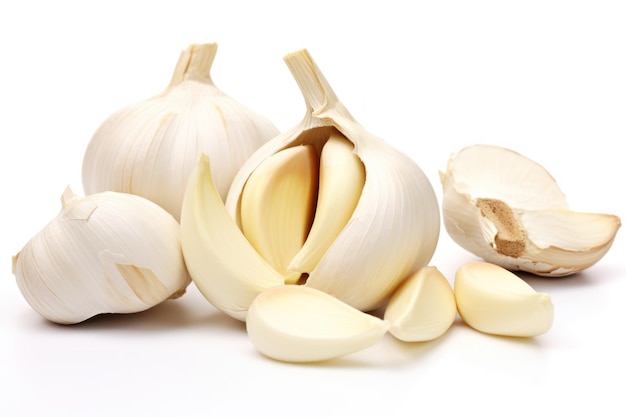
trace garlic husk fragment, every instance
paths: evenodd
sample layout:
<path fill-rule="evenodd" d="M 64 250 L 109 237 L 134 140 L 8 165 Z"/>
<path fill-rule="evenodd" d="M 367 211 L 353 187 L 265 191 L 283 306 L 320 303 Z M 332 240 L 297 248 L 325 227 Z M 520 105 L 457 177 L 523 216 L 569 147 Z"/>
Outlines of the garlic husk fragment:
<path fill-rule="evenodd" d="M 390 299 L 385 311 L 384 319 L 390 323 L 389 333 L 400 340 L 410 342 L 419 342 L 433 340 L 444 334 L 453 325 L 457 312 L 455 298 L 451 285 L 442 273 L 435 266 L 427 266 L 420 269 L 410 276 L 394 293 Z"/>
<path fill-rule="evenodd" d="M 284 278 L 264 260 L 245 238 L 228 213 L 212 180 L 210 160 L 207 155 L 201 154 L 189 178 L 181 212 L 181 243 L 185 261 L 190 275 L 198 289 L 210 303 L 228 315 L 241 321 L 245 321 L 248 308 L 257 295 L 268 288 L 284 284 Z"/>
<path fill-rule="evenodd" d="M 513 271 L 520 270 L 543 276 L 566 276 L 587 268 L 599 261 L 611 247 L 621 223 L 620 218 L 612 214 L 575 212 L 569 209 L 565 196 L 552 176 L 540 165 L 514 151 L 496 146 L 475 145 L 465 148 L 451 156 L 445 173 L 440 174 L 443 188 L 442 211 L 445 228 L 454 241 L 462 247 L 485 260 Z"/>
<path fill-rule="evenodd" d="M 147 100 L 122 108 L 107 118 L 95 132 L 85 152 L 82 171 L 83 187 L 87 194 L 110 190 L 135 194 L 150 199 L 163 207 L 179 220 L 183 194 L 188 177 L 199 155 L 204 152 L 212 158 L 213 178 L 223 199 L 235 174 L 247 158 L 266 141 L 278 134 L 278 129 L 265 117 L 237 102 L 215 86 L 209 73 L 217 50 L 217 43 L 192 45 L 181 53 L 169 86 L 160 94 Z"/>
<path fill-rule="evenodd" d="M 249 308 L 246 324 L 247 332 L 252 343 L 259 352 L 273 359 L 289 362 L 312 362 L 332 359 L 365 349 L 379 342 L 387 331 L 388 325 L 385 321 L 356 309 L 323 292 L 306 286 L 287 285 L 271 288 L 259 294 Z"/>
<path fill-rule="evenodd" d="M 504 336 L 529 337 L 537 336 L 546 332 L 551 328 L 554 317 L 554 308 L 549 295 L 536 292 L 531 286 L 511 272 L 499 266 L 484 262 L 471 262 L 460 266 L 455 275 L 454 290 L 458 311 L 463 320 L 471 327 L 485 333 Z"/>
<path fill-rule="evenodd" d="M 48 320 L 62 324 L 75 324 L 101 313 L 131 313 L 146 310 L 167 299 L 181 296 L 190 282 L 181 252 L 179 224 L 172 215 L 156 204 L 139 196 L 113 192 L 98 193 L 81 198 L 67 188 L 62 197 L 63 208 L 56 217 L 31 239 L 13 259 L 13 270 L 19 289 L 32 308 Z"/>
<path fill-rule="evenodd" d="M 414 161 L 364 129 L 350 114 L 339 100 L 307 51 L 302 50 L 286 55 L 285 60 L 304 97 L 306 110 L 303 120 L 293 128 L 279 135 L 264 145 L 248 159 L 234 179 L 226 200 L 226 207 L 240 227 L 242 222 L 241 196 L 248 179 L 262 162 L 284 149 L 304 145 L 313 145 L 320 153 L 332 136 L 348 142 L 364 168 L 364 183 L 355 182 L 352 189 L 357 197 L 356 205 L 344 224 L 338 227 L 330 222 L 322 222 L 329 228 L 318 234 L 334 236 L 328 248 L 314 266 L 300 271 L 306 279 L 305 285 L 327 293 L 362 311 L 372 310 L 382 305 L 404 278 L 430 261 L 438 241 L 440 220 L 438 202 L 431 184 Z M 335 204 L 344 204 L 344 194 L 334 196 Z M 349 165 L 344 168 L 352 175 L 357 166 Z M 333 215 L 333 210 L 326 210 L 329 216 Z M 316 242 L 308 246 L 316 247 Z"/>

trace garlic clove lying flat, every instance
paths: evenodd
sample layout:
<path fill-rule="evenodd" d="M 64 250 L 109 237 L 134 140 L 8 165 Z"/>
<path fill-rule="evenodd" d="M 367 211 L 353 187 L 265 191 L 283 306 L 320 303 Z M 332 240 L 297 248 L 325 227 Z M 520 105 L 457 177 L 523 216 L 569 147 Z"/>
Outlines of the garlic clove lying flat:
<path fill-rule="evenodd" d="M 241 104 L 216 87 L 210 73 L 218 47 L 216 43 L 191 44 L 180 55 L 168 87 L 158 95 L 120 109 L 109 116 L 94 133 L 85 152 L 82 169 L 83 186 L 87 194 L 110 190 L 131 193 L 150 199 L 163 207 L 179 220 L 185 184 L 198 156 L 203 152 L 211 156 L 214 180 L 221 196 L 225 198 L 234 175 L 249 156 L 265 142 L 279 133 L 278 129 L 265 117 Z"/>
<path fill-rule="evenodd" d="M 146 310 L 167 299 L 182 295 L 190 281 L 181 251 L 179 225 L 172 215 L 153 202 L 135 195 L 107 191 L 80 198 L 67 188 L 62 197 L 63 209 L 44 228 L 31 239 L 13 259 L 13 270 L 19 289 L 32 308 L 48 320 L 62 324 L 72 324 L 84 321 L 95 315 L 109 313 L 131 313 Z"/>
<path fill-rule="evenodd" d="M 226 210 L 212 178 L 210 162 L 207 155 L 203 154 L 198 158 L 196 165 L 189 178 L 182 206 L 180 229 L 181 233 L 181 243 L 185 262 L 192 279 L 200 291 L 211 304 L 232 317 L 244 321 L 249 306 L 257 295 L 265 289 L 284 283 L 284 278 L 263 259 L 244 236 Z"/>
<path fill-rule="evenodd" d="M 554 307 L 548 294 L 536 292 L 531 286 L 511 272 L 499 266 L 484 262 L 470 262 L 460 267 L 456 272 L 454 284 L 454 293 L 459 314 L 466 323 L 473 328 L 485 333 L 505 336 L 532 337 L 545 333 L 551 328 L 554 316 Z"/>
<path fill-rule="evenodd" d="M 386 333 L 388 325 L 385 321 L 356 309 L 321 291 L 306 286 L 286 285 L 268 289 L 259 294 L 249 308 L 246 323 L 247 331 L 251 341 L 257 350 L 268 357 L 287 362 L 312 362 L 332 359 L 364 349 L 378 343 Z"/>
<path fill-rule="evenodd" d="M 420 269 L 410 276 L 394 293 L 390 299 L 383 318 L 390 323 L 389 332 L 395 337 L 403 341 L 412 342 L 429 341 L 437 338 L 444 334 L 452 325 L 456 317 L 457 311 L 455 297 L 450 283 L 436 267 L 428 266 Z"/>
<path fill-rule="evenodd" d="M 580 213 L 568 209 L 566 198 L 551 175 L 537 163 L 509 149 L 485 145 L 475 145 L 463 149 L 450 158 L 446 172 L 440 175 L 443 188 L 442 211 L 445 228 L 454 241 L 467 250 L 487 261 L 512 270 L 520 270 L 544 276 L 566 276 L 590 267 L 601 259 L 610 248 L 621 223 L 619 217 L 611 214 L 597 213 Z"/>

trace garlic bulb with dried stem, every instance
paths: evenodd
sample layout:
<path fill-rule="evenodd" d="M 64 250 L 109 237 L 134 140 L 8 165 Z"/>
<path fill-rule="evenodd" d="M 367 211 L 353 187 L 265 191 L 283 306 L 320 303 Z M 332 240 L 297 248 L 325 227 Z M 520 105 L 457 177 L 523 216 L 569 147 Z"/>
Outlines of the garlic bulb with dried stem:
<path fill-rule="evenodd" d="M 278 134 L 278 130 L 267 118 L 237 102 L 215 86 L 209 73 L 217 50 L 216 43 L 192 45 L 181 54 L 169 86 L 160 94 L 147 100 L 122 108 L 108 117 L 96 131 L 85 152 L 82 175 L 84 191 L 89 194 L 105 191 L 114 191 L 132 193 L 150 199 L 163 207 L 179 220 L 184 189 L 190 172 L 201 152 L 209 155 L 213 162 L 213 175 L 220 194 L 224 198 L 235 174 L 248 157 L 266 141 Z"/>
<path fill-rule="evenodd" d="M 226 313 L 241 320 L 245 320 L 247 309 L 255 296 L 268 288 L 286 283 L 306 285 L 329 294 L 359 310 L 368 311 L 381 306 L 406 277 L 430 261 L 438 241 L 440 222 L 438 202 L 432 186 L 415 161 L 369 132 L 356 121 L 338 99 L 307 51 L 302 50 L 285 56 L 285 60 L 304 96 L 306 111 L 304 119 L 293 128 L 272 139 L 251 156 L 238 172 L 231 186 L 225 205 L 218 198 L 209 167 L 214 161 L 207 157 L 200 158 L 187 186 L 181 218 L 181 229 L 183 252 L 193 280 L 209 301 Z"/>

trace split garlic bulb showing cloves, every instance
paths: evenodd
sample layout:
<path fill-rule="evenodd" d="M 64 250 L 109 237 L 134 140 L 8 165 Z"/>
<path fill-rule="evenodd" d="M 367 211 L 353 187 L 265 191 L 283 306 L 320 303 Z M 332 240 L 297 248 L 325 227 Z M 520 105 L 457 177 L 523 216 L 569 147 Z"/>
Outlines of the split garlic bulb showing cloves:
<path fill-rule="evenodd" d="M 278 129 L 265 117 L 237 102 L 215 86 L 209 73 L 217 50 L 217 43 L 192 45 L 180 55 L 170 84 L 165 91 L 153 98 L 122 108 L 105 120 L 95 133 L 88 146 L 84 156 L 82 176 L 84 191 L 89 194 L 105 191 L 114 191 L 132 193 L 145 197 L 159 204 L 179 220 L 184 189 L 190 172 L 200 154 L 205 153 L 212 158 L 213 175 L 220 194 L 224 198 L 235 174 L 247 158 L 266 141 L 278 134 Z"/>
<path fill-rule="evenodd" d="M 113 192 L 96 193 L 82 198 L 73 194 L 68 187 L 62 197 L 63 208 L 56 217 L 31 239 L 13 259 L 13 270 L 19 289 L 32 308 L 48 320 L 62 324 L 75 324 L 102 313 L 131 313 L 146 310 L 167 299 L 182 295 L 190 281 L 184 262 L 180 245 L 180 226 L 173 216 L 156 204 L 144 198 L 129 194 Z"/>
<path fill-rule="evenodd" d="M 270 287 L 284 284 L 300 284 L 323 291 L 360 310 L 367 311 L 380 306 L 407 276 L 429 262 L 438 242 L 440 222 L 438 201 L 429 181 L 415 162 L 358 124 L 338 99 L 306 50 L 286 55 L 285 60 L 303 94 L 307 109 L 304 119 L 292 129 L 272 139 L 251 156 L 237 174 L 230 188 L 224 207 L 209 190 L 211 181 L 207 157 L 201 160 L 188 185 L 181 220 L 182 246 L 192 278 L 211 302 L 232 316 L 245 320 L 246 310 L 256 294 Z M 237 223 L 219 227 L 213 220 L 216 216 Z"/>
<path fill-rule="evenodd" d="M 487 261 L 513 271 L 520 270 L 543 276 L 566 276 L 587 268 L 599 261 L 609 250 L 621 223 L 619 217 L 611 214 L 574 212 L 569 209 L 565 196 L 552 176 L 539 164 L 511 150 L 495 146 L 475 145 L 465 148 L 450 157 L 445 173 L 440 174 L 443 190 L 442 210 L 445 228 L 453 240 L 462 247 Z"/>

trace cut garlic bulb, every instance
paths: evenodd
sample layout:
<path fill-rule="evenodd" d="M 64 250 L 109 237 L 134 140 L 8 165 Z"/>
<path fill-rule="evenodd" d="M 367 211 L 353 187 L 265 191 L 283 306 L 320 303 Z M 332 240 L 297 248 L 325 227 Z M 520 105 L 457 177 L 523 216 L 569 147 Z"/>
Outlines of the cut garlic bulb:
<path fill-rule="evenodd" d="M 306 207 L 292 200 L 289 193 L 272 193 L 272 207 L 283 206 L 285 210 L 303 210 L 304 216 L 281 216 L 286 223 L 295 217 L 306 219 L 309 212 L 314 213 L 311 229 L 300 251 L 288 265 L 288 274 L 282 276 L 282 280 L 299 283 L 325 292 L 362 311 L 367 311 L 382 305 L 406 276 L 429 263 L 438 241 L 440 223 L 438 202 L 430 182 L 414 161 L 359 125 L 340 102 L 306 50 L 286 55 L 285 60 L 304 95 L 307 111 L 303 120 L 295 127 L 269 141 L 246 162 L 234 179 L 225 206 L 240 228 L 248 223 L 246 217 L 254 218 L 260 228 L 263 220 L 257 216 L 255 205 L 247 205 L 242 199 L 252 185 L 253 174 L 268 160 L 295 147 L 312 146 L 319 157 L 319 178 L 310 178 L 308 184 L 318 184 L 316 207 Z M 250 287 L 246 292 L 254 291 L 258 287 L 253 281 L 267 274 L 251 274 L 248 265 L 259 258 L 259 252 L 245 239 L 249 247 L 230 253 L 234 248 L 217 248 L 218 254 L 199 256 L 188 262 L 192 278 L 204 286 L 201 282 L 213 280 L 211 287 L 218 287 L 223 282 L 246 282 Z M 190 237 L 201 233 L 197 226 L 215 217 L 215 213 L 188 206 L 189 217 L 181 219 L 183 251 L 202 251 L 200 247 L 190 248 L 201 239 Z M 229 269 L 232 275 L 217 276 L 208 272 L 213 269 L 210 258 L 227 259 L 234 263 Z M 204 241 L 241 240 L 244 235 L 238 229 L 228 226 L 228 235 L 219 227 L 220 235 L 205 237 Z M 266 239 L 279 236 L 291 227 L 285 223 L 263 233 Z M 295 174 L 276 164 L 274 178 Z M 191 186 L 186 193 L 203 194 L 202 188 Z M 237 295 L 230 295 L 231 301 L 222 300 L 218 305 L 232 304 Z M 301 235 L 301 226 L 308 220 L 301 220 L 301 224 L 292 232 Z M 267 258 L 285 259 L 293 255 L 286 256 L 282 253 Z M 278 281 L 275 274 L 269 274 L 271 283 Z M 184 197 L 191 202 L 199 199 L 190 196 Z M 208 220 L 201 220 L 192 216 L 203 216 Z M 221 210 L 217 201 L 212 206 Z"/>
<path fill-rule="evenodd" d="M 435 266 L 428 266 L 420 269 L 409 277 L 394 293 L 390 299 L 385 311 L 384 319 L 390 323 L 389 332 L 395 337 L 403 341 L 412 342 L 428 341 L 438 338 L 448 330 L 454 322 L 457 312 L 455 298 L 451 285 L 441 272 Z"/>
<path fill-rule="evenodd" d="M 547 294 L 536 292 L 531 286 L 511 272 L 499 266 L 484 262 L 470 262 L 460 267 L 456 272 L 454 286 L 454 292 L 459 314 L 468 325 L 475 329 L 485 333 L 506 336 L 531 337 L 546 333 L 552 326 L 554 314 L 554 308 L 550 298 Z"/>
<path fill-rule="evenodd" d="M 186 190 L 181 218 L 182 246 L 191 277 L 209 301 L 233 317 L 245 321 L 246 310 L 256 295 L 268 288 L 286 283 L 301 284 L 323 291 L 364 312 L 381 306 L 406 277 L 430 261 L 438 241 L 440 222 L 438 201 L 430 182 L 413 160 L 370 133 L 357 123 L 337 98 L 306 50 L 286 55 L 285 60 L 301 89 L 307 108 L 304 119 L 292 129 L 272 139 L 251 156 L 235 177 L 224 206 L 212 189 L 208 158 L 201 158 Z M 295 182 L 289 188 L 281 185 L 287 178 Z M 292 157 L 304 162 L 294 163 Z M 308 197 L 312 188 L 314 197 Z M 294 254 L 296 246 L 302 247 Z"/>
<path fill-rule="evenodd" d="M 304 286 L 287 285 L 270 288 L 259 294 L 249 308 L 246 324 L 247 332 L 252 343 L 258 351 L 267 356 L 281 361 L 294 362 L 308 362 L 329 360 L 367 348 L 379 342 L 387 331 L 388 325 L 385 321 L 356 309 L 319 290 Z"/>
<path fill-rule="evenodd" d="M 88 194 L 111 190 L 136 194 L 154 201 L 179 219 L 184 190 L 189 175 L 199 155 L 204 152 L 212 158 L 213 177 L 222 198 L 226 197 L 227 191 L 235 174 L 247 158 L 267 140 L 277 135 L 279 131 L 269 120 L 232 99 L 214 85 L 210 75 L 210 71 L 217 49 L 216 43 L 192 45 L 180 55 L 170 84 L 165 91 L 153 98 L 122 108 L 105 120 L 95 133 L 84 154 L 82 178 L 84 190 Z"/>
<path fill-rule="evenodd" d="M 487 261 L 512 270 L 521 270 L 544 276 L 566 276 L 587 268 L 599 261 L 609 250 L 621 223 L 619 217 L 609 214 L 583 213 L 569 210 L 565 197 L 552 176 L 540 165 L 511 150 L 495 146 L 475 145 L 463 149 L 450 158 L 446 172 L 441 174 L 443 189 L 442 211 L 445 228 L 454 241 L 467 250 Z"/>
<path fill-rule="evenodd" d="M 183 294 L 190 281 L 183 259 L 180 243 L 180 226 L 173 216 L 156 204 L 139 196 L 113 192 L 98 193 L 82 198 L 74 195 L 68 187 L 62 198 L 63 208 L 55 218 L 30 240 L 13 259 L 13 270 L 19 289 L 32 308 L 48 320 L 62 324 L 78 323 L 98 314 L 107 313 L 131 313 L 146 310 L 168 298 L 175 298 Z"/>

